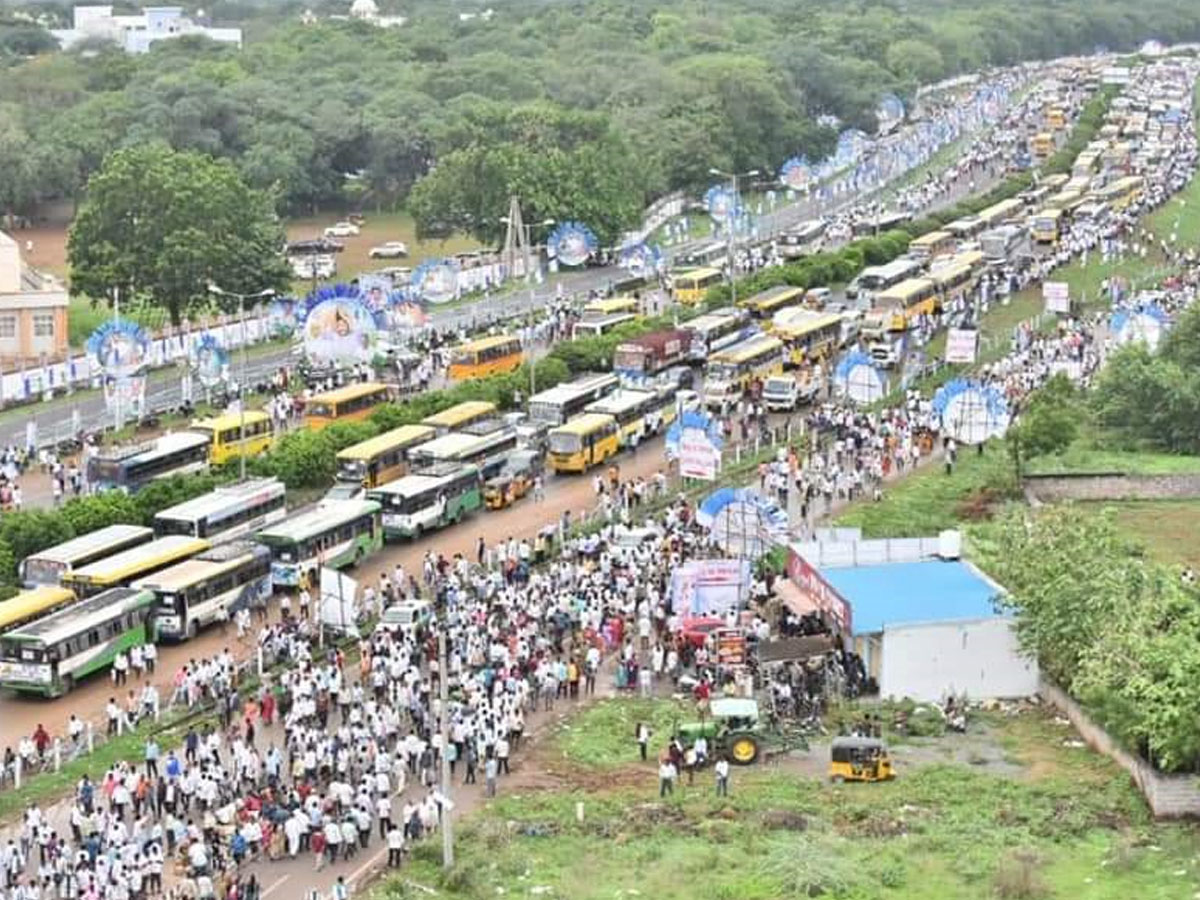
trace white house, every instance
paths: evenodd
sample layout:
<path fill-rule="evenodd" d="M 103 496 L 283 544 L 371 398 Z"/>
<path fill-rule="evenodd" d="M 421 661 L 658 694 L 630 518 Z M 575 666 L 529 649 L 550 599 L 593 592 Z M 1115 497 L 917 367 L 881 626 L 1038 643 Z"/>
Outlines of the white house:
<path fill-rule="evenodd" d="M 182 7 L 145 7 L 140 15 L 114 15 L 112 5 L 99 6 L 75 6 L 73 12 L 73 28 L 50 31 L 63 49 L 69 49 L 76 44 L 91 38 L 113 41 L 127 52 L 136 54 L 148 52 L 153 42 L 191 35 L 200 35 L 219 42 L 243 45 L 241 28 L 214 28 L 199 24 L 186 16 Z"/>

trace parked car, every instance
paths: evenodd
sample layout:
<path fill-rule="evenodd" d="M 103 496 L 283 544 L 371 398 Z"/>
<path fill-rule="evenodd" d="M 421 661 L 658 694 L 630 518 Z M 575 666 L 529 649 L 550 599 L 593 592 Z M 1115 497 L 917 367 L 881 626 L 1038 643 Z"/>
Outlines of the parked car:
<path fill-rule="evenodd" d="M 324 229 L 324 235 L 327 237 L 343 237 L 358 236 L 360 233 L 360 227 L 352 222 L 346 221 L 340 221 Z"/>
<path fill-rule="evenodd" d="M 659 377 L 662 382 L 673 386 L 679 389 L 686 389 L 694 387 L 695 377 L 694 371 L 689 366 L 673 366 L 663 371 Z"/>
<path fill-rule="evenodd" d="M 406 257 L 408 253 L 407 245 L 402 241 L 389 241 L 371 248 L 369 251 L 369 258 L 391 259 Z"/>

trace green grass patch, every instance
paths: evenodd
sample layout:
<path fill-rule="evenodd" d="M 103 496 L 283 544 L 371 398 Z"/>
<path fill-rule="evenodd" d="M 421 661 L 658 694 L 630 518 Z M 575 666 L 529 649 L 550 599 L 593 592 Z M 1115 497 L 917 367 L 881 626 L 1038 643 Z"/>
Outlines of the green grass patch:
<path fill-rule="evenodd" d="M 1033 458 L 1025 468 L 1027 474 L 1049 475 L 1060 474 L 1118 473 L 1134 475 L 1163 475 L 1200 473 L 1200 457 L 1154 452 L 1116 450 L 1077 441 L 1061 454 Z"/>
<path fill-rule="evenodd" d="M 557 743 L 564 757 L 572 761 L 592 766 L 617 766 L 637 761 L 639 756 L 634 732 L 639 722 L 647 722 L 652 732 L 648 753 L 653 758 L 666 747 L 675 728 L 680 724 L 698 720 L 693 702 L 685 700 L 677 701 L 630 699 L 606 699 L 598 702 L 583 715 L 577 716 L 564 726 L 557 739 Z"/>
<path fill-rule="evenodd" d="M 1095 503 L 1089 505 L 1104 509 L 1115 509 L 1117 526 L 1144 546 L 1151 557 L 1161 562 L 1172 565 L 1186 565 L 1200 570 L 1200 541 L 1196 540 L 1200 532 L 1200 500 L 1156 500 Z"/>
<path fill-rule="evenodd" d="M 437 839 L 418 845 L 406 870 L 373 888 L 374 900 L 437 896 L 458 900 L 512 896 L 580 900 L 651 897 L 667 900 L 770 900 L 818 896 L 851 900 L 925 900 L 930 897 L 982 900 L 1011 895 L 1004 886 L 1028 875 L 1045 890 L 1032 896 L 1106 900 L 1119 897 L 1185 898 L 1199 888 L 1194 825 L 1154 825 L 1127 777 L 1108 761 L 1088 751 L 1064 746 L 1069 731 L 1036 711 L 1015 717 L 995 715 L 981 723 L 1024 769 L 1017 777 L 1005 777 L 975 766 L 939 762 L 903 766 L 896 782 L 840 787 L 781 768 L 762 766 L 734 770 L 730 798 L 717 799 L 709 776 L 659 802 L 654 778 L 632 785 L 613 776 L 599 789 L 547 789 L 505 793 L 457 828 L 456 868 L 444 874 Z M 599 706 L 581 711 L 573 725 L 586 734 L 613 723 L 612 710 Z M 576 819 L 576 803 L 583 803 L 583 821 Z"/>
<path fill-rule="evenodd" d="M 926 465 L 918 471 L 887 484 L 882 501 L 860 500 L 847 507 L 835 520 L 838 526 L 862 528 L 865 538 L 932 536 L 944 529 L 958 527 L 965 522 L 988 516 L 990 505 L 1012 496 L 1015 490 L 1011 463 L 1003 441 L 991 441 L 980 455 L 973 448 L 961 448 L 953 473 L 947 476 L 940 461 Z"/>

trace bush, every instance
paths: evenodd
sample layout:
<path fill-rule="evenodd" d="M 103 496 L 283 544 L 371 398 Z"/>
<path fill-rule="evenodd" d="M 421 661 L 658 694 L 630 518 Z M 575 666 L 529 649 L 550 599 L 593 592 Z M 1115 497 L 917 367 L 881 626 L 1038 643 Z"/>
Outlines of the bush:
<path fill-rule="evenodd" d="M 1048 888 L 1039 871 L 1042 861 L 1038 854 L 1031 850 L 1017 850 L 1010 854 L 998 864 L 994 880 L 995 894 L 1003 900 L 1035 900 L 1048 895 Z"/>
<path fill-rule="evenodd" d="M 69 523 L 57 512 L 29 509 L 5 513 L 0 522 L 0 538 L 10 551 L 9 559 L 0 561 L 8 567 L 0 570 L 0 581 L 16 582 L 16 562 L 47 548 L 73 538 L 76 533 Z"/>

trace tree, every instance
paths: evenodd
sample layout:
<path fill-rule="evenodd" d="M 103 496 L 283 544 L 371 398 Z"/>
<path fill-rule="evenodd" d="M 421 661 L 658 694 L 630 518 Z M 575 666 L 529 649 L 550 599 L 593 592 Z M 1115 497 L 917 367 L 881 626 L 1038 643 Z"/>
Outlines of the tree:
<path fill-rule="evenodd" d="M 1079 432 L 1080 422 L 1087 412 L 1079 401 L 1075 388 L 1064 374 L 1059 373 L 1047 381 L 1045 385 L 1030 398 L 1026 408 L 1006 435 L 1008 450 L 1013 461 L 1016 477 L 1021 477 L 1025 463 L 1032 458 L 1060 453 L 1073 443 Z"/>
<path fill-rule="evenodd" d="M 86 198 L 70 231 L 68 246 L 72 294 L 108 299 L 117 291 L 123 299 L 139 299 L 165 308 L 177 325 L 192 306 L 208 302 L 207 285 L 217 283 L 228 292 L 254 293 L 268 288 L 282 290 L 288 286 L 290 273 L 280 253 L 285 237 L 267 194 L 248 188 L 232 164 L 192 152 L 176 152 L 160 144 L 123 149 L 111 155 L 88 182 Z"/>

